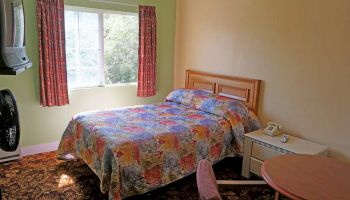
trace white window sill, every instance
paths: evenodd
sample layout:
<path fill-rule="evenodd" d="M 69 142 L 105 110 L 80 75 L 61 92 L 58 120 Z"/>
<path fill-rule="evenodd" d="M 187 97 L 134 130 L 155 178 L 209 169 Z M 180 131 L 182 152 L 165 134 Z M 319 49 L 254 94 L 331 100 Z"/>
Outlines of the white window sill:
<path fill-rule="evenodd" d="M 103 86 L 106 87 L 117 87 L 132 86 L 137 86 L 137 82 L 132 82 L 130 83 L 124 83 L 110 84 Z"/>
<path fill-rule="evenodd" d="M 88 89 L 105 88 L 111 88 L 122 87 L 135 86 L 135 87 L 137 86 L 137 82 L 134 82 L 130 83 L 124 83 L 112 84 L 104 85 L 90 86 L 86 86 L 76 87 L 68 88 L 69 91 L 84 90 Z"/>

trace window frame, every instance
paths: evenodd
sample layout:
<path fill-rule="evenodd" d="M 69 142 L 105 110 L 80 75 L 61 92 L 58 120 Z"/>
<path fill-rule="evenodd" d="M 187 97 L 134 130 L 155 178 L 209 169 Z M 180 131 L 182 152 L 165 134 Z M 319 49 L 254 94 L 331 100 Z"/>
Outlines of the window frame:
<path fill-rule="evenodd" d="M 75 86 L 69 86 L 68 79 L 67 81 L 69 90 L 74 90 L 85 89 L 103 87 L 116 87 L 133 86 L 137 86 L 138 81 L 134 82 L 124 83 L 118 83 L 106 84 L 105 77 L 105 60 L 104 55 L 105 57 L 104 40 L 104 21 L 103 14 L 114 14 L 129 15 L 133 15 L 137 16 L 139 14 L 136 12 L 129 12 L 119 11 L 104 9 L 93 8 L 74 6 L 65 5 L 64 7 L 64 11 L 83 12 L 91 13 L 95 13 L 98 14 L 99 28 L 99 33 L 100 31 L 99 38 L 99 47 L 101 51 L 99 58 L 99 62 L 100 64 L 99 68 L 100 72 L 100 79 L 99 84 L 88 86 L 81 85 Z M 78 32 L 79 34 L 79 30 L 78 28 Z"/>

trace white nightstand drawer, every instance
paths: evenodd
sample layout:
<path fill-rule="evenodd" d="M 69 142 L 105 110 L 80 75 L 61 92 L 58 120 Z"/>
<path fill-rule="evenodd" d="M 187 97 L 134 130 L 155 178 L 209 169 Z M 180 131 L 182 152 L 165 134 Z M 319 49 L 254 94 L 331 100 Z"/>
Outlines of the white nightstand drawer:
<path fill-rule="evenodd" d="M 261 166 L 263 163 L 263 162 L 257 159 L 253 158 L 251 158 L 250 163 L 250 171 L 255 174 L 261 176 L 261 171 L 260 173 L 261 167 Z"/>
<path fill-rule="evenodd" d="M 254 157 L 260 160 L 265 161 L 265 160 L 276 156 L 283 155 L 283 153 L 277 151 L 267 147 L 261 145 L 254 142 L 253 141 L 252 150 L 252 157 Z"/>

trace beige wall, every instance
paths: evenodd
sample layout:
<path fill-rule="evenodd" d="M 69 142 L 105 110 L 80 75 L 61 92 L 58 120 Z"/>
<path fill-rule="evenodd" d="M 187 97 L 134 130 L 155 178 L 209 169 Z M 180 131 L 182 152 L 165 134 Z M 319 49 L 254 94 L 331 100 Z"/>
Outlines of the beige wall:
<path fill-rule="evenodd" d="M 184 87 L 184 72 L 186 68 L 216 73 L 256 78 L 264 81 L 261 92 L 259 115 L 263 122 L 272 121 L 280 122 L 288 133 L 330 146 L 330 156 L 350 161 L 350 1 L 345 0 L 198 0 L 177 0 L 177 7 L 174 81 L 175 87 Z"/>

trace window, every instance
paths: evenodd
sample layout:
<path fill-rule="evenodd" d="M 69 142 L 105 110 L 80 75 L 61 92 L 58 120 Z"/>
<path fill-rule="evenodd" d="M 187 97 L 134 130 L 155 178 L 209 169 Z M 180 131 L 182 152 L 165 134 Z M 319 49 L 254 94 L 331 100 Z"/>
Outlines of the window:
<path fill-rule="evenodd" d="M 68 84 L 69 88 L 89 87 L 96 86 L 102 86 L 110 84 L 129 83 L 137 82 L 138 56 L 138 17 L 136 13 L 120 13 L 101 10 L 94 10 L 79 8 L 69 8 L 65 9 L 65 24 L 67 68 Z"/>

